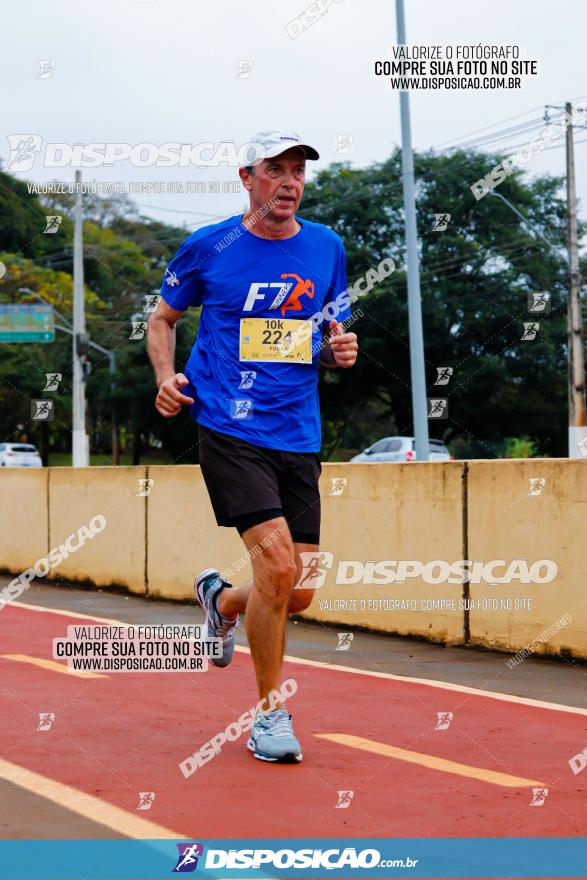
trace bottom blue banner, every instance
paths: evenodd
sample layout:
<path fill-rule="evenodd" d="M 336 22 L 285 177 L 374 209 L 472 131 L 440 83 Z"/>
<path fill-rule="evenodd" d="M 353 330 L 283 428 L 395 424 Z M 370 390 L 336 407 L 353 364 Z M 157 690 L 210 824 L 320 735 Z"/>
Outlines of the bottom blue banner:
<path fill-rule="evenodd" d="M 587 876 L 587 838 L 557 838 L 512 838 L 294 839 L 126 840 L 34 840 L 0 841 L 0 880 L 149 880 L 153 878 L 171 878 L 181 873 L 196 878 L 337 878 L 555 878 Z"/>

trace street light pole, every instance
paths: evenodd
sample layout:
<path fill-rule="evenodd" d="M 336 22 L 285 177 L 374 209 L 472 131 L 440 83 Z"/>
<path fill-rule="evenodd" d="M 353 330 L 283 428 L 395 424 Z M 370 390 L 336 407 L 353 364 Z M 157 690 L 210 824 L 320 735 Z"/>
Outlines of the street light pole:
<path fill-rule="evenodd" d="M 400 91 L 400 106 L 402 149 L 402 172 L 406 246 L 411 380 L 413 419 L 417 461 L 428 461 L 429 455 L 428 407 L 427 407 L 420 281 L 416 216 L 415 187 L 411 133 L 409 95 L 408 91 Z M 397 40 L 398 45 L 405 45 L 406 41 L 404 8 L 402 0 L 396 0 Z"/>
<path fill-rule="evenodd" d="M 500 193 L 490 190 L 487 195 L 500 199 L 505 204 L 536 234 L 552 248 L 556 251 L 556 247 L 555 243 L 542 233 L 540 229 L 533 224 L 506 198 Z"/>
<path fill-rule="evenodd" d="M 73 327 L 72 360 L 73 369 L 72 384 L 72 466 L 77 467 L 87 467 L 89 463 L 89 442 L 85 427 L 86 419 L 85 383 L 78 342 L 85 334 L 85 316 L 83 262 L 83 226 L 81 180 L 81 172 L 76 170 L 75 175 L 74 247 L 73 264 Z"/>
<path fill-rule="evenodd" d="M 567 236 L 569 271 L 568 294 L 568 342 L 570 367 L 569 382 L 569 458 L 581 457 L 579 442 L 584 443 L 587 438 L 587 431 L 585 415 L 585 374 L 580 271 L 579 266 L 574 155 L 573 140 L 572 104 L 568 102 L 565 106 L 566 128 L 566 159 L 567 173 L 566 178 L 567 200 Z"/>

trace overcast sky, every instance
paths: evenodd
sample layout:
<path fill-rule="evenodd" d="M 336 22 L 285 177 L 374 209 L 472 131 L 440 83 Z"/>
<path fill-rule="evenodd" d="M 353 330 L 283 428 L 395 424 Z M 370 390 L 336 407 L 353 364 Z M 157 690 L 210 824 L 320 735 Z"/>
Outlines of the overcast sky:
<path fill-rule="evenodd" d="M 342 0 L 332 3 L 320 20 L 291 40 L 285 26 L 311 4 L 298 0 L 200 3 L 195 0 L 106 0 L 92 4 L 61 0 L 7 4 L 3 11 L 2 76 L 4 85 L 0 140 L 0 157 L 8 159 L 8 134 L 39 134 L 45 143 L 192 143 L 229 141 L 244 144 L 257 129 L 291 128 L 319 149 L 322 159 L 310 170 L 344 158 L 357 167 L 385 159 L 399 139 L 399 99 L 386 78 L 373 75 L 374 60 L 389 58 L 396 39 L 395 4 L 389 0 Z M 413 139 L 416 150 L 466 140 L 469 133 L 490 125 L 500 128 L 542 116 L 545 103 L 587 100 L 586 4 L 580 0 L 560 0 L 556 4 L 525 0 L 406 0 L 407 42 L 421 44 L 520 44 L 528 58 L 540 59 L 540 74 L 519 91 L 424 91 L 411 93 Z M 245 204 L 242 192 L 197 194 L 152 194 L 133 197 L 145 214 L 192 229 L 209 219 L 239 212 Z M 126 162 L 83 170 L 84 180 L 135 181 L 227 181 L 236 179 L 236 168 L 137 168 Z M 526 166 L 531 173 L 564 173 L 563 139 Z M 577 190 L 583 206 L 587 205 L 587 131 L 576 131 Z M 45 168 L 38 157 L 32 171 L 17 176 L 29 180 L 72 179 L 73 168 Z M 334 152 L 340 135 L 352 137 L 352 151 L 342 154 Z M 38 79 L 40 60 L 56 62 L 51 77 Z M 253 62 L 249 77 L 237 77 L 238 62 Z M 528 141 L 532 134 L 503 143 L 518 144 Z"/>

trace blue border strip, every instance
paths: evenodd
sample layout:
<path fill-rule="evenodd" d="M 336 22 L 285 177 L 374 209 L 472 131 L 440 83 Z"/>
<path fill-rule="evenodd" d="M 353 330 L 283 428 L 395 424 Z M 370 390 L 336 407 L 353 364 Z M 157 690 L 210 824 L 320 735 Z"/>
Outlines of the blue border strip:
<path fill-rule="evenodd" d="M 587 837 L 535 838 L 462 838 L 440 839 L 421 838 L 385 839 L 377 838 L 355 839 L 287 839 L 133 840 L 34 840 L 0 841 L 0 880 L 147 880 L 185 876 L 196 878 L 273 878 L 379 878 L 386 880 L 397 877 L 426 878 L 585 878 L 587 866 Z M 352 853 L 377 850 L 382 860 L 404 860 L 404 866 L 357 868 L 336 866 L 316 868 L 280 867 L 272 861 L 273 853 L 284 851 L 336 851 L 325 858 L 336 859 L 345 851 L 347 860 L 357 857 Z M 227 867 L 229 850 L 270 850 L 270 860 L 259 867 Z M 195 865 L 187 863 L 181 871 L 174 872 L 184 845 L 198 843 L 204 848 Z M 406 867 L 405 859 L 417 860 L 416 866 Z M 219 867 L 205 868 L 212 861 Z M 364 859 L 372 862 L 373 855 Z M 288 859 L 287 854 L 277 858 Z"/>

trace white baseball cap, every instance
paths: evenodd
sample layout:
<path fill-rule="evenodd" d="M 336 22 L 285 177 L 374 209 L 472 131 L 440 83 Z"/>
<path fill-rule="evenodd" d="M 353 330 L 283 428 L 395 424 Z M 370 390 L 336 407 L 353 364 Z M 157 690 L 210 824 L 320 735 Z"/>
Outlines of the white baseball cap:
<path fill-rule="evenodd" d="M 246 145 L 245 158 L 241 163 L 241 167 L 258 165 L 265 159 L 272 158 L 294 147 L 299 147 L 304 150 L 307 159 L 318 160 L 319 154 L 316 149 L 304 142 L 298 133 L 291 131 L 274 130 L 257 132 Z"/>

